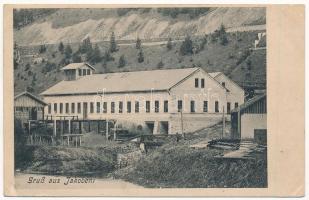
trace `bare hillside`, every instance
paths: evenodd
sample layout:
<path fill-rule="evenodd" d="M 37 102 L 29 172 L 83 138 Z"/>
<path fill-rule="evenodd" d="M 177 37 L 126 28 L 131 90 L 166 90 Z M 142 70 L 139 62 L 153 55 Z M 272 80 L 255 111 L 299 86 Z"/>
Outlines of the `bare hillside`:
<path fill-rule="evenodd" d="M 180 38 L 189 35 L 203 35 L 214 31 L 223 23 L 227 29 L 227 31 L 265 29 L 266 17 L 266 8 L 233 8 L 211 8 L 205 12 L 193 18 L 186 14 L 179 14 L 173 17 L 159 13 L 157 9 L 145 9 L 141 10 L 137 9 L 129 10 L 121 14 L 118 9 L 60 9 L 50 14 L 39 19 L 28 25 L 14 31 L 14 39 L 20 45 L 51 44 L 62 42 L 69 43 L 81 42 L 85 38 L 89 36 L 93 42 L 108 40 L 112 32 L 115 32 L 116 39 L 121 40 L 134 40 L 137 36 L 143 39 L 166 38 L 170 37 L 175 38 Z"/>

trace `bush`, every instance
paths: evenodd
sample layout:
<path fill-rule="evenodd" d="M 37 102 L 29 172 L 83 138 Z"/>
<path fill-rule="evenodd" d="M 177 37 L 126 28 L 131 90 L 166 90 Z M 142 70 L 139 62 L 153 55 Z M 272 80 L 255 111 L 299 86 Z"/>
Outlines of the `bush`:
<path fill-rule="evenodd" d="M 141 49 L 141 47 L 142 43 L 140 38 L 138 37 L 136 41 L 136 49 Z"/>
<path fill-rule="evenodd" d="M 144 55 L 142 50 L 141 48 L 138 54 L 138 62 L 140 63 L 144 62 Z"/>
<path fill-rule="evenodd" d="M 119 67 L 121 68 L 125 66 L 126 64 L 125 56 L 123 55 L 121 55 L 119 59 L 118 66 Z"/>
<path fill-rule="evenodd" d="M 187 36 L 183 42 L 182 43 L 180 47 L 180 54 L 183 55 L 189 55 L 193 54 L 193 43 L 190 37 L 191 36 Z"/>
<path fill-rule="evenodd" d="M 172 42 L 171 38 L 169 38 L 166 46 L 168 50 L 171 50 L 172 48 Z"/>
<path fill-rule="evenodd" d="M 25 67 L 25 71 L 28 71 L 30 68 L 31 66 L 28 62 Z"/>
<path fill-rule="evenodd" d="M 161 69 L 164 65 L 164 62 L 163 64 L 162 60 L 157 64 L 157 68 Z"/>
<path fill-rule="evenodd" d="M 46 62 L 45 66 L 43 67 L 42 72 L 42 73 L 46 74 L 44 73 L 49 72 L 55 69 L 56 69 L 56 64 L 54 63 Z"/>

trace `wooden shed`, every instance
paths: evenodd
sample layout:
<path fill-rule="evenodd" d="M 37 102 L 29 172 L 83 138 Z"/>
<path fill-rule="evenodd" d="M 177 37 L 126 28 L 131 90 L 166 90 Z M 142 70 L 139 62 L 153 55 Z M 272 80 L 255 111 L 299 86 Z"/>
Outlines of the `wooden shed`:
<path fill-rule="evenodd" d="M 266 143 L 267 133 L 267 105 L 266 94 L 264 93 L 253 98 L 243 104 L 239 107 L 231 111 L 231 131 L 233 139 L 253 139 L 259 142 Z"/>
<path fill-rule="evenodd" d="M 14 116 L 16 119 L 20 119 L 22 123 L 25 123 L 29 121 L 27 120 L 37 120 L 44 119 L 44 108 L 47 104 L 39 98 L 32 94 L 26 91 L 20 94 L 19 94 L 14 97 Z"/>

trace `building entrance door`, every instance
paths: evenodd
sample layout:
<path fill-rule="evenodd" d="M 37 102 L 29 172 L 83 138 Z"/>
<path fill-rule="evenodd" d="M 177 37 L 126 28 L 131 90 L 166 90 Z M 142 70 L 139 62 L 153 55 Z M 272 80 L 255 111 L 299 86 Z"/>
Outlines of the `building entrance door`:
<path fill-rule="evenodd" d="M 37 120 L 37 112 L 36 108 L 31 108 L 30 113 L 31 120 Z"/>

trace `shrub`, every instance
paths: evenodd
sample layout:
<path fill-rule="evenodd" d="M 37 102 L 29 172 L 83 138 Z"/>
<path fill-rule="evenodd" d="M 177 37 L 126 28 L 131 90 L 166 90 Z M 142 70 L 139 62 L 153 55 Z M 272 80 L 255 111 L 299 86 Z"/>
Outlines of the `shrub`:
<path fill-rule="evenodd" d="M 142 43 L 140 38 L 138 37 L 136 41 L 136 49 L 141 49 L 141 47 Z"/>
<path fill-rule="evenodd" d="M 182 43 L 180 47 L 180 54 L 183 55 L 191 55 L 193 52 L 193 43 L 190 37 L 191 36 L 187 36 L 183 42 Z"/>
<path fill-rule="evenodd" d="M 140 63 L 144 62 L 144 55 L 142 50 L 141 48 L 138 54 L 138 62 Z"/>
<path fill-rule="evenodd" d="M 125 66 L 126 64 L 125 56 L 123 55 L 121 55 L 119 59 L 118 66 L 119 67 L 121 68 Z"/>
<path fill-rule="evenodd" d="M 164 65 L 164 62 L 163 64 L 162 60 L 157 64 L 157 68 L 161 69 Z"/>

